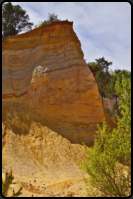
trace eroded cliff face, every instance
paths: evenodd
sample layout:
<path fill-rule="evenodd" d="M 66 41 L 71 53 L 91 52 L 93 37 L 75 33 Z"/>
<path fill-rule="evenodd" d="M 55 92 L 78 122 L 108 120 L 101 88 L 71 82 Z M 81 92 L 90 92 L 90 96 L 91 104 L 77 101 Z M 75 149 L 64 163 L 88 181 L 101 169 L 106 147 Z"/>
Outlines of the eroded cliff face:
<path fill-rule="evenodd" d="M 38 175 L 39 178 L 41 178 L 53 176 L 53 177 L 58 176 L 67 176 L 72 177 L 83 172 L 79 172 L 78 166 L 74 163 L 80 163 L 84 157 L 84 153 L 83 146 L 76 144 L 71 144 L 69 141 L 47 127 L 44 127 L 39 124 L 33 122 L 29 130 L 29 133 L 24 135 L 20 133 L 16 135 L 12 129 L 8 129 L 3 123 L 2 126 L 2 145 L 3 149 L 2 164 L 3 168 L 12 168 L 14 173 L 20 176 L 34 177 Z M 22 128 L 22 123 L 21 126 Z"/>
<path fill-rule="evenodd" d="M 46 126 L 45 127 L 33 122 L 27 134 L 22 134 L 21 130 L 18 134 L 14 133 L 14 129 L 7 128 L 7 123 L 3 124 L 2 122 L 2 174 L 3 174 L 7 171 L 9 172 L 11 168 L 15 179 L 16 188 L 12 185 L 8 192 L 8 197 L 11 197 L 13 188 L 17 192 L 21 186 L 23 188 L 21 197 L 31 197 L 33 193 L 33 195 L 39 197 L 43 197 L 50 196 L 49 190 L 47 189 L 49 185 L 58 185 L 58 183 L 61 183 L 62 187 L 64 186 L 65 192 L 68 191 L 68 187 L 64 185 L 64 183 L 69 186 L 70 182 L 82 180 L 82 175 L 83 171 L 79 169 L 76 163 L 80 163 L 84 157 L 84 152 L 83 147 L 79 144 L 72 144 L 66 139 Z M 15 122 L 23 128 L 23 124 L 19 122 L 17 115 L 14 119 L 14 124 Z M 71 190 L 77 194 L 77 191 Z M 6 175 L 1 175 L 3 177 Z M 58 191 L 57 187 L 56 191 Z M 63 193 L 60 195 L 64 195 Z M 29 192 L 26 191 L 29 190 Z M 54 194 L 55 196 L 55 190 Z"/>
<path fill-rule="evenodd" d="M 103 110 L 101 97 L 98 91 L 97 84 L 92 74 L 83 58 L 84 56 L 81 48 L 81 44 L 73 29 L 73 22 L 61 21 L 63 22 L 58 22 L 39 28 L 23 34 L 6 38 L 2 43 L 2 116 L 4 121 L 8 118 L 9 114 L 17 113 L 27 126 L 29 128 L 32 121 L 39 122 L 71 141 L 73 143 L 80 143 L 85 142 L 88 146 L 92 146 L 96 128 L 97 130 L 97 123 L 102 124 L 104 117 L 110 127 L 115 127 L 115 125 L 111 118 L 107 117 L 105 111 Z M 20 127 L 13 130 L 18 134 L 21 130 L 25 136 L 24 132 Z"/>

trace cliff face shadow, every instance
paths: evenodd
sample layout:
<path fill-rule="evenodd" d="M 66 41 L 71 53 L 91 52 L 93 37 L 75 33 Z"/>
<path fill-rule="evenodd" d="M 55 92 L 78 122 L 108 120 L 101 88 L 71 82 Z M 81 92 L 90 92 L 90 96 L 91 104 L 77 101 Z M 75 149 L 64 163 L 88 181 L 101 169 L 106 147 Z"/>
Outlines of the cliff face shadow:
<path fill-rule="evenodd" d="M 3 106 L 2 117 L 2 121 L 6 127 L 6 128 L 11 129 L 12 129 L 13 133 L 20 135 L 25 135 L 29 134 L 30 128 L 33 122 L 40 124 L 41 126 L 45 126 L 49 128 L 63 137 L 67 139 L 73 144 L 82 144 L 84 141 L 86 145 L 90 147 L 94 145 L 94 133 L 97 129 L 97 127 L 95 126 L 91 126 L 79 123 L 61 122 L 63 121 L 56 120 L 53 118 L 49 118 L 45 115 L 39 114 L 37 114 L 27 107 L 23 107 L 18 104 L 14 104 L 16 105 L 11 105 L 4 107 Z M 87 136 L 83 136 L 85 131 Z"/>

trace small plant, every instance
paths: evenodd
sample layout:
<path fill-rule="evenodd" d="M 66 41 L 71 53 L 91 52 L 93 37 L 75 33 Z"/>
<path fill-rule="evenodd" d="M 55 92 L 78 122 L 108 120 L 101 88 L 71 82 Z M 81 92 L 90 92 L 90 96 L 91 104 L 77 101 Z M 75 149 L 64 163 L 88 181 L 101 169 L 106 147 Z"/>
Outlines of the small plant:
<path fill-rule="evenodd" d="M 10 185 L 11 185 L 14 178 L 12 175 L 12 171 L 11 169 L 10 173 L 7 173 L 6 171 L 5 178 L 5 182 L 2 178 L 2 194 L 5 198 L 7 195 L 7 193 L 10 187 Z M 11 197 L 17 196 L 23 193 L 19 192 L 22 190 L 22 186 L 18 191 L 16 194 L 14 190 L 13 191 L 13 195 Z"/>
<path fill-rule="evenodd" d="M 14 189 L 13 191 L 13 195 L 12 198 L 14 196 L 18 196 L 23 193 L 19 192 L 22 190 L 22 186 L 18 191 L 18 192 L 15 193 Z"/>
<path fill-rule="evenodd" d="M 12 183 L 12 181 L 14 178 L 10 172 L 9 175 L 6 171 L 5 177 L 5 181 L 4 182 L 2 178 L 2 195 L 6 197 L 7 196 L 7 192 L 9 188 L 11 183 Z"/>

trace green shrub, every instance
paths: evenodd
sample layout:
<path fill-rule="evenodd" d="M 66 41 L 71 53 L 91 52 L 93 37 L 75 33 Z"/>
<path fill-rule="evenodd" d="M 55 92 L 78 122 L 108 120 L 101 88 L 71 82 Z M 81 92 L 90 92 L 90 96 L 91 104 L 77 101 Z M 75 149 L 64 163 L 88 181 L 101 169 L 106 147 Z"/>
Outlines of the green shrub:
<path fill-rule="evenodd" d="M 97 135 L 98 137 L 94 141 L 94 146 L 90 148 L 84 145 L 86 155 L 86 159 L 78 166 L 89 174 L 89 179 L 84 178 L 84 182 L 88 185 L 87 192 L 87 196 L 92 197 L 128 197 L 131 192 L 131 79 L 123 76 L 122 79 L 122 83 L 121 85 L 118 78 L 116 85 L 117 94 L 119 92 L 119 104 L 121 111 L 122 118 L 120 117 L 116 118 L 118 119 L 117 128 L 111 131 L 104 121 L 101 129 L 98 125 Z"/>

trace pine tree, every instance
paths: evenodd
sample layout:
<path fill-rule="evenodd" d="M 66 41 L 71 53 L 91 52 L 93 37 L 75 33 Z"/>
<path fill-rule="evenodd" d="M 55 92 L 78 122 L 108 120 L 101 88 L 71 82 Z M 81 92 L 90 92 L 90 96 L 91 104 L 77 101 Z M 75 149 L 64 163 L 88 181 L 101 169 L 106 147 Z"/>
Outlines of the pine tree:
<path fill-rule="evenodd" d="M 109 65 L 112 65 L 112 62 L 108 62 L 103 56 L 102 58 L 96 59 L 95 58 L 96 62 L 89 62 L 88 65 L 90 69 L 93 73 L 96 72 L 96 76 L 95 76 L 97 83 L 99 92 L 102 98 L 102 105 L 103 103 L 103 97 L 106 97 L 106 92 L 105 90 L 106 86 L 108 83 L 110 79 L 110 75 L 108 69 Z"/>
<path fill-rule="evenodd" d="M 99 65 L 102 71 L 108 72 L 109 70 L 109 65 L 112 65 L 112 62 L 108 62 L 107 59 L 106 61 L 104 57 L 97 59 L 95 59 Z"/>
<path fill-rule="evenodd" d="M 13 6 L 11 2 L 4 4 L 2 8 L 2 40 L 9 36 L 13 36 L 18 34 L 18 33 L 22 31 L 26 28 L 27 30 L 31 30 L 31 28 L 33 25 L 33 23 L 29 22 L 28 23 L 29 19 L 28 13 L 26 16 L 26 11 L 22 9 L 19 5 L 15 5 Z"/>

